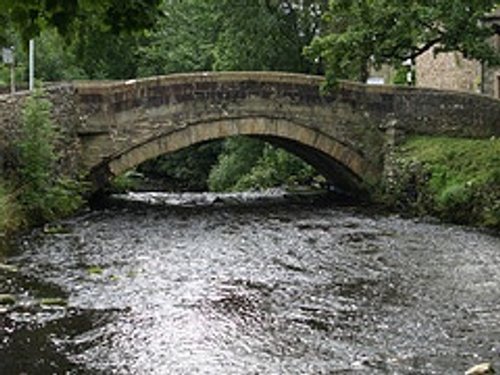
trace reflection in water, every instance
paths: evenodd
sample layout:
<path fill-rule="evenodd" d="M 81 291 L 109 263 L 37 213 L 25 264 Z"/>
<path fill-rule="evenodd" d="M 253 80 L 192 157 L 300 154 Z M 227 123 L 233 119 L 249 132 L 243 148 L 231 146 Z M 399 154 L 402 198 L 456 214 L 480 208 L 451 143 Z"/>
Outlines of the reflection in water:
<path fill-rule="evenodd" d="M 0 314 L 0 374 L 39 373 L 195 374 L 311 374 L 315 373 L 360 374 L 460 374 L 473 363 L 498 360 L 500 353 L 500 287 L 500 239 L 463 228 L 414 222 L 391 216 L 376 215 L 362 210 L 287 197 L 277 191 L 270 195 L 137 195 L 132 198 L 153 201 L 157 206 L 122 204 L 108 210 L 88 213 L 63 224 L 70 233 L 24 237 L 19 252 L 6 260 L 20 269 L 15 275 L 0 271 L 0 291 L 17 295 L 17 304 Z M 67 298 L 68 307 L 44 306 L 37 302 L 46 297 Z"/>

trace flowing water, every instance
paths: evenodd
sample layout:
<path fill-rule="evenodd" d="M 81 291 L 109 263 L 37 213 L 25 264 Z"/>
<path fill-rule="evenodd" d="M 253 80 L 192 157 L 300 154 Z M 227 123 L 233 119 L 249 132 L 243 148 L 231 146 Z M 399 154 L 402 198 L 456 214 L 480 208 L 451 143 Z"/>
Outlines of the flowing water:
<path fill-rule="evenodd" d="M 145 194 L 132 197 L 150 204 L 123 203 L 104 210 L 89 212 L 62 223 L 57 231 L 39 231 L 22 238 L 2 261 L 13 267 L 0 267 L 0 292 L 15 295 L 16 304 L 0 308 L 0 374 L 453 374 L 462 374 L 469 366 L 483 361 L 500 362 L 500 238 L 466 228 L 404 219 L 359 208 L 339 206 L 324 199 L 290 198 L 278 193 L 269 195 L 161 195 Z"/>

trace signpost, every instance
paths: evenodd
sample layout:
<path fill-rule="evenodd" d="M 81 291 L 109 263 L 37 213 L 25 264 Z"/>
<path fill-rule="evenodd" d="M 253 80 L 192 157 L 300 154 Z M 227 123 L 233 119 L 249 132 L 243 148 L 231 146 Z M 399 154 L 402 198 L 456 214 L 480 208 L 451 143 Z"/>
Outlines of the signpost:
<path fill-rule="evenodd" d="M 34 74 L 35 64 L 35 44 L 34 39 L 30 39 L 29 42 L 29 89 L 31 92 L 34 88 L 34 78 L 35 72 Z"/>
<path fill-rule="evenodd" d="M 15 93 L 15 67 L 14 48 L 12 47 L 10 48 L 2 48 L 2 57 L 3 63 L 9 65 L 10 67 L 10 83 L 11 93 Z"/>

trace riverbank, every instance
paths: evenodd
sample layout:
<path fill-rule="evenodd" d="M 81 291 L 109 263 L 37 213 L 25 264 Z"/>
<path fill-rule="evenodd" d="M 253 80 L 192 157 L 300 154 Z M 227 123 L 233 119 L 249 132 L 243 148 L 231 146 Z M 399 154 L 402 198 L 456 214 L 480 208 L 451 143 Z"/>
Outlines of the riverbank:
<path fill-rule="evenodd" d="M 68 217 L 76 213 L 83 207 L 85 203 L 82 186 L 85 186 L 77 181 L 67 180 L 58 181 L 57 185 L 47 187 L 45 191 L 46 196 L 35 196 L 35 194 L 43 194 L 43 192 L 24 192 L 21 194 L 9 187 L 9 185 L 0 180 L 0 243 L 23 231 Z M 33 200 L 34 195 L 38 200 Z"/>
<path fill-rule="evenodd" d="M 446 222 L 482 227 L 500 230 L 500 139 L 494 138 L 483 140 L 436 137 L 414 137 L 397 148 L 392 156 L 391 164 L 384 189 L 382 200 L 392 209 L 414 216 L 434 216 Z"/>
<path fill-rule="evenodd" d="M 0 180 L 0 237 L 3 237 L 19 229 L 23 222 L 22 216 L 21 212 L 17 203 L 13 192 L 9 189 L 5 183 Z"/>
<path fill-rule="evenodd" d="M 433 216 L 448 222 L 500 230 L 500 140 L 495 138 L 484 140 L 426 137 L 416 137 L 399 146 L 393 153 L 391 163 L 381 195 L 376 196 L 376 200 L 381 202 L 391 210 L 401 212 L 408 216 Z M 2 236 L 20 229 L 29 222 L 29 209 L 24 209 L 7 183 L 0 181 L 0 232 Z M 71 201 L 78 195 L 73 192 Z M 83 203 L 80 201 L 73 209 Z"/>

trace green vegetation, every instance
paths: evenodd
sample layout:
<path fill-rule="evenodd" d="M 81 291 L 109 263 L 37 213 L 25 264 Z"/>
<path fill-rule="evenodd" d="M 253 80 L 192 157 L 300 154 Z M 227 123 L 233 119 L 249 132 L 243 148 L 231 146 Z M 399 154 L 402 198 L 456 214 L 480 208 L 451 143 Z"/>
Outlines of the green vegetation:
<path fill-rule="evenodd" d="M 0 181 L 0 234 L 12 231 L 21 226 L 21 221 L 20 208 L 19 204 L 16 200 L 13 190 L 4 183 Z"/>
<path fill-rule="evenodd" d="M 275 148 L 271 145 L 255 139 L 244 137 L 237 137 L 226 140 L 224 150 L 219 157 L 218 164 L 211 170 L 208 182 L 211 191 L 234 191 L 257 190 L 281 186 L 291 187 L 299 185 L 310 185 L 317 175 L 313 168 L 298 158 L 283 150 Z"/>
<path fill-rule="evenodd" d="M 230 191 L 234 189 L 238 183 L 244 176 L 249 174 L 262 155 L 264 148 L 264 143 L 258 140 L 246 137 L 234 137 L 226 140 L 223 151 L 219 157 L 218 164 L 214 166 L 210 173 L 208 184 L 211 191 Z"/>
<path fill-rule="evenodd" d="M 16 297 L 10 294 L 0 294 L 0 306 L 9 305 L 14 305 L 16 302 Z"/>
<path fill-rule="evenodd" d="M 395 178 L 394 186 L 390 194 L 394 199 L 393 203 L 401 209 L 409 210 L 413 213 L 435 215 L 445 220 L 466 224 L 473 224 L 500 229 L 500 139 L 480 140 L 448 138 L 418 137 L 409 141 L 399 149 L 397 157 L 398 174 Z"/>
<path fill-rule="evenodd" d="M 82 203 L 81 188 L 76 181 L 57 175 L 56 171 L 58 156 L 55 150 L 55 145 L 57 133 L 50 118 L 51 103 L 42 97 L 40 93 L 36 93 L 28 98 L 23 113 L 21 135 L 18 143 L 19 155 L 18 181 L 20 188 L 18 200 L 29 221 L 33 223 L 43 222 L 67 215 L 75 211 Z"/>
<path fill-rule="evenodd" d="M 494 64 L 500 62 L 500 58 L 492 46 L 488 44 L 488 37 L 494 35 L 496 29 L 490 24 L 482 22 L 485 15 L 498 5 L 498 0 L 476 1 L 462 0 L 429 2 L 429 1 L 369 0 L 348 1 L 343 0 L 330 0 L 328 9 L 324 16 L 325 24 L 321 34 L 314 39 L 306 51 L 311 58 L 323 62 L 326 73 L 331 82 L 339 78 L 345 78 L 366 81 L 371 67 L 379 67 L 383 64 L 397 66 L 407 59 L 413 59 L 436 46 L 435 52 L 461 51 L 465 57 Z"/>
<path fill-rule="evenodd" d="M 125 193 L 132 190 L 136 190 L 138 188 L 139 184 L 137 177 L 143 177 L 139 175 L 135 170 L 131 170 L 124 173 L 120 175 L 115 177 L 111 180 L 109 190 L 113 193 Z"/>
<path fill-rule="evenodd" d="M 137 172 L 133 171 L 113 179 L 112 191 L 128 191 L 143 185 L 162 188 L 166 190 L 189 191 L 231 191 L 258 190 L 281 186 L 285 187 L 308 186 L 321 180 L 313 168 L 298 158 L 281 149 L 254 138 L 240 136 L 229 138 L 223 141 L 215 141 L 192 146 L 169 155 L 165 155 L 145 163 L 137 168 Z M 147 181 L 141 181 L 141 177 L 145 177 Z M 129 177 L 139 175 L 138 179 Z"/>
<path fill-rule="evenodd" d="M 22 0 L 1 0 L 0 5 L 0 20 L 2 24 L 15 29 L 25 41 L 40 34 L 41 31 L 48 27 L 55 27 L 62 35 L 70 35 L 75 32 L 75 23 L 85 21 L 89 18 L 96 17 L 114 33 L 127 32 L 144 29 L 152 26 L 160 15 L 158 6 L 162 0 L 129 0 L 125 2 L 114 0 L 86 1 L 74 1 L 60 0 L 44 1 Z M 4 41 L 7 27 L 3 27 L 0 31 L 0 42 Z"/>
<path fill-rule="evenodd" d="M 59 173 L 57 163 L 59 158 L 55 148 L 58 134 L 50 118 L 51 103 L 42 97 L 39 91 L 27 99 L 25 106 L 22 112 L 22 125 L 16 146 L 18 155 L 17 168 L 9 186 L 0 183 L 0 233 L 9 232 L 23 225 L 33 225 L 38 224 L 71 214 L 83 204 L 83 185 L 73 179 L 63 176 Z"/>
<path fill-rule="evenodd" d="M 197 145 L 183 149 L 171 154 L 162 156 L 141 165 L 138 169 L 138 171 L 153 180 L 159 181 L 168 186 L 173 190 L 190 191 L 208 191 L 208 185 L 207 183 L 211 169 L 217 162 L 223 147 L 223 141 L 214 141 Z"/>

